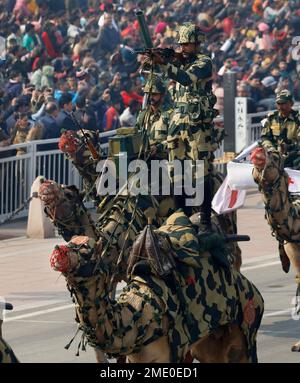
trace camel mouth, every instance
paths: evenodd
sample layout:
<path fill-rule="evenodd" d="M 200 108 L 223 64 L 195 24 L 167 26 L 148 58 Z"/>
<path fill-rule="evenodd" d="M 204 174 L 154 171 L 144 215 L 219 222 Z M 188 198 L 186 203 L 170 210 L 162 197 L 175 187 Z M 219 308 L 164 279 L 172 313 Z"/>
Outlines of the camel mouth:
<path fill-rule="evenodd" d="M 70 267 L 69 257 L 69 253 L 70 249 L 66 246 L 64 245 L 60 245 L 62 246 L 56 246 L 52 253 L 50 257 L 50 264 L 52 269 L 59 272 L 66 273 L 69 271 Z"/>
<path fill-rule="evenodd" d="M 55 182 L 49 180 L 45 180 L 40 186 L 38 194 L 40 199 L 47 205 L 50 205 L 57 201 L 59 196 L 60 192 L 58 185 L 54 183 Z"/>
<path fill-rule="evenodd" d="M 265 167 L 266 163 L 266 154 L 264 149 L 260 147 L 261 148 L 256 148 L 251 154 L 250 159 L 254 166 L 260 169 L 262 169 Z"/>

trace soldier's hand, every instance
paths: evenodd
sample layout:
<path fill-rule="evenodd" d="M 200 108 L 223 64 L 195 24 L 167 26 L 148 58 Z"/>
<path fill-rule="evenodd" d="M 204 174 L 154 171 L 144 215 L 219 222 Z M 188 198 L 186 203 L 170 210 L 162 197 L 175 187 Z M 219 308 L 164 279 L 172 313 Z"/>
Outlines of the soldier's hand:
<path fill-rule="evenodd" d="M 151 51 L 151 54 L 150 52 L 146 54 L 147 57 L 152 60 L 154 64 L 165 64 L 166 62 L 164 58 L 163 58 L 159 52 L 155 51 Z"/>
<path fill-rule="evenodd" d="M 280 153 L 283 154 L 287 154 L 288 150 L 288 145 L 285 143 L 281 143 L 280 146 Z"/>

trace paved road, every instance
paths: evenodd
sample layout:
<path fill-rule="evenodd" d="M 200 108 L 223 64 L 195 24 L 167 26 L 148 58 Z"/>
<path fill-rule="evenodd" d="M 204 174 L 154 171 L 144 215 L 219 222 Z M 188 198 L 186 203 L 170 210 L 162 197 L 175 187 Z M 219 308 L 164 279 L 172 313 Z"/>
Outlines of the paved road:
<path fill-rule="evenodd" d="M 93 350 L 89 348 L 86 352 L 82 351 L 79 357 L 75 356 L 80 338 L 77 337 L 68 351 L 63 348 L 75 334 L 74 312 L 62 277 L 58 277 L 57 273 L 51 271 L 49 265 L 49 255 L 55 244 L 64 242 L 57 238 L 45 240 L 32 240 L 23 238 L 0 241 L 0 293 L 15 305 L 15 310 L 8 315 L 3 327 L 5 337 L 9 342 L 22 362 L 77 362 L 82 363 L 95 361 Z M 253 195 L 248 198 L 245 208 L 239 211 L 239 233 L 248 234 L 253 238 L 251 242 L 242 244 L 244 266 L 242 272 L 258 286 L 265 300 L 265 313 L 258 337 L 258 354 L 260 362 L 300 362 L 300 353 L 292 353 L 290 349 L 292 344 L 300 338 L 300 321 L 293 320 L 291 315 L 292 301 L 296 288 L 293 270 L 288 274 L 284 274 L 278 259 L 276 241 L 271 237 L 270 232 L 263 217 L 263 212 L 257 196 Z"/>

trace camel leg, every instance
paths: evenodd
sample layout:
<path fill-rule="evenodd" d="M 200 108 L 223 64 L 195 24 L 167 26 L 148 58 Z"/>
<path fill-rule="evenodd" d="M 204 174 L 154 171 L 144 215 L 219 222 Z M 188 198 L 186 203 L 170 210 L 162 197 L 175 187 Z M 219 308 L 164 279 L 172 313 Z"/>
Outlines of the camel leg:
<path fill-rule="evenodd" d="M 294 352 L 300 352 L 300 341 L 299 341 L 294 345 L 292 346 L 291 351 Z"/>
<path fill-rule="evenodd" d="M 297 287 L 296 296 L 295 312 L 298 314 L 300 313 L 300 260 L 300 247 L 298 243 L 287 243 L 284 245 L 284 249 L 291 263 L 295 269 L 297 273 L 297 277 L 296 277 L 298 285 Z M 299 341 L 294 345 L 292 346 L 291 351 L 296 352 L 300 352 L 300 341 Z"/>
<path fill-rule="evenodd" d="M 214 332 L 208 336 L 195 343 L 191 348 L 191 353 L 193 357 L 202 363 L 248 363 L 247 350 L 245 337 L 238 325 L 234 324 L 232 325 L 224 326 Z"/>
<path fill-rule="evenodd" d="M 95 352 L 97 363 L 109 363 L 105 355 L 101 350 L 97 349 L 95 349 Z"/>
<path fill-rule="evenodd" d="M 171 359 L 171 353 L 170 349 L 168 336 L 164 336 L 149 344 L 141 349 L 139 353 L 132 354 L 127 357 L 129 363 L 170 363 Z"/>
<path fill-rule="evenodd" d="M 287 243 L 285 244 L 284 245 L 284 249 L 291 263 L 297 272 L 298 275 L 300 275 L 300 247 L 299 243 Z"/>

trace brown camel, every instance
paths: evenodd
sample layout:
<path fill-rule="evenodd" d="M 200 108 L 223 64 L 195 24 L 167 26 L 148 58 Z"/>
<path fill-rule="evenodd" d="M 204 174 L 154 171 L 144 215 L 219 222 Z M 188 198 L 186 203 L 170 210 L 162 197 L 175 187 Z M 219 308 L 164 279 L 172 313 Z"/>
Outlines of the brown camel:
<path fill-rule="evenodd" d="M 100 349 L 109 355 L 115 356 L 126 355 L 129 362 L 182 362 L 189 353 L 200 362 L 253 362 L 257 361 L 256 348 L 256 336 L 263 312 L 263 300 L 255 286 L 232 267 L 227 270 L 218 265 L 212 254 L 206 251 L 189 255 L 190 243 L 194 242 L 197 250 L 198 246 L 190 226 L 172 226 L 178 219 L 182 220 L 182 213 L 176 213 L 167 220 L 166 225 L 158 230 L 154 241 L 149 246 L 149 225 L 134 243 L 132 251 L 141 254 L 138 262 L 133 265 L 127 279 L 127 285 L 117 302 L 109 297 L 110 272 L 99 256 L 102 246 L 96 245 L 95 240 L 87 237 L 75 237 L 65 246 L 56 247 L 51 258 L 52 268 L 63 273 L 69 288 L 76 297 L 78 315 L 80 326 L 89 344 Z M 172 277 L 162 277 L 155 274 L 146 259 L 149 252 L 153 254 L 153 243 L 159 244 L 160 259 L 173 253 L 175 261 Z M 183 237 L 189 242 L 188 248 L 180 247 L 180 242 Z M 173 241 L 178 234 L 178 230 L 183 230 L 178 243 Z M 172 242 L 165 238 L 168 231 Z M 179 258 L 184 253 L 184 259 Z"/>
<path fill-rule="evenodd" d="M 254 181 L 258 184 L 263 200 L 265 207 L 265 217 L 279 243 L 279 252 L 282 264 L 283 270 L 288 273 L 291 262 L 297 273 L 296 279 L 298 286 L 296 296 L 296 303 L 299 299 L 300 285 L 300 221 L 299 198 L 291 195 L 288 190 L 289 180 L 289 176 L 284 170 L 283 158 L 278 152 L 272 151 L 267 151 L 263 148 L 259 147 L 252 152 L 251 159 L 254 165 L 253 173 Z M 300 351 L 300 340 L 292 347 L 292 351 Z M 300 306 L 296 305 L 297 312 Z"/>

